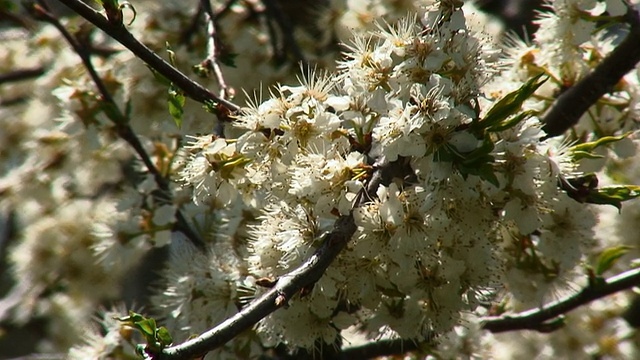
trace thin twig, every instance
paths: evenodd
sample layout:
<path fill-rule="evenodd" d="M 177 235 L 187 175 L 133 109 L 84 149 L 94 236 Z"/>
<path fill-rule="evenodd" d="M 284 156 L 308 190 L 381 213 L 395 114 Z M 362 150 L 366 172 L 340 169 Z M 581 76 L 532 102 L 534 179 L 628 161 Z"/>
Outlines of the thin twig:
<path fill-rule="evenodd" d="M 0 84 L 25 80 L 41 76 L 45 71 L 43 67 L 33 67 L 35 68 L 30 68 L 14 70 L 10 72 L 6 73 L 0 74 Z"/>
<path fill-rule="evenodd" d="M 207 33 L 208 37 L 207 44 L 207 57 L 202 61 L 201 66 L 211 70 L 213 72 L 220 87 L 220 92 L 219 96 L 222 98 L 227 99 L 232 95 L 225 79 L 219 64 L 218 58 L 221 51 L 221 47 L 219 43 L 220 40 L 217 34 L 216 25 L 216 16 L 211 5 L 210 0 L 200 0 L 205 14 L 205 20 L 207 24 Z"/>
<path fill-rule="evenodd" d="M 294 62 L 301 63 L 306 66 L 307 62 L 294 36 L 294 29 L 289 18 L 284 12 L 278 1 L 272 0 L 263 0 L 263 4 L 265 5 L 267 11 L 266 12 L 269 19 L 273 19 L 280 29 L 280 33 L 283 38 L 283 43 L 284 51 L 282 51 L 283 55 L 287 53 L 286 49 L 292 53 Z M 277 42 L 276 39 L 272 39 L 272 43 L 276 46 Z M 275 31 L 270 31 L 271 35 L 275 37 Z"/>
<path fill-rule="evenodd" d="M 241 107 L 225 99 L 219 97 L 198 83 L 189 78 L 135 38 L 122 24 L 116 24 L 112 23 L 98 12 L 83 2 L 78 0 L 58 0 L 79 15 L 99 28 L 112 38 L 119 42 L 133 53 L 150 67 L 173 83 L 192 99 L 199 102 L 204 103 L 212 101 L 225 107 L 228 111 L 237 112 Z"/>
<path fill-rule="evenodd" d="M 193 35 L 197 32 L 199 25 L 199 20 L 203 12 L 203 4 L 201 0 L 198 4 L 198 7 L 190 22 L 188 26 L 181 31 L 179 38 L 180 43 L 188 46 L 189 48 L 191 45 L 191 39 Z"/>
<path fill-rule="evenodd" d="M 499 316 L 481 318 L 482 328 L 494 333 L 517 330 L 522 330 L 526 329 L 547 332 L 549 321 L 554 319 L 576 308 L 595 300 L 632 287 L 640 285 L 640 268 L 636 268 L 622 273 L 608 279 L 602 284 L 589 285 L 576 294 L 558 300 L 539 308 L 533 309 L 516 314 L 506 314 Z"/>
<path fill-rule="evenodd" d="M 45 2 L 41 0 L 37 0 L 37 4 L 33 4 L 30 9 L 32 13 L 37 20 L 41 20 L 54 26 L 63 36 L 82 60 L 84 66 L 92 80 L 98 89 L 102 101 L 114 105 L 116 104 L 110 93 L 106 88 L 105 84 L 97 73 L 91 62 L 90 55 L 86 48 L 70 33 L 66 29 L 50 11 Z"/>
<path fill-rule="evenodd" d="M 154 354 L 153 359 L 160 360 L 172 360 L 194 358 L 223 345 L 273 312 L 282 307 L 299 291 L 318 281 L 325 271 L 346 245 L 357 229 L 352 211 L 349 215 L 340 217 L 336 222 L 332 231 L 324 237 L 321 247 L 308 259 L 301 266 L 278 279 L 274 287 L 240 311 L 217 326 L 205 332 L 196 338 L 187 341 L 181 344 L 166 348 L 160 354 Z M 382 160 L 377 162 L 376 169 L 373 173 L 365 188 L 360 191 L 354 203 L 354 209 L 368 202 L 384 180 L 390 177 L 387 173 L 388 164 Z"/>
<path fill-rule="evenodd" d="M 419 345 L 413 341 L 401 339 L 394 339 L 392 340 L 381 340 L 368 343 L 362 345 L 344 348 L 340 353 L 340 359 L 371 359 L 378 358 L 382 356 L 395 356 L 419 349 Z"/>
<path fill-rule="evenodd" d="M 625 39 L 607 56 L 603 60 L 593 71 L 560 95 L 556 100 L 549 112 L 543 118 L 543 130 L 547 133 L 547 137 L 552 137 L 560 135 L 577 123 L 582 115 L 600 98 L 605 94 L 611 91 L 624 75 L 633 69 L 640 60 L 640 19 L 638 13 L 630 7 L 625 17 L 630 25 L 629 32 Z"/>
<path fill-rule="evenodd" d="M 148 170 L 153 176 L 156 183 L 162 192 L 167 196 L 171 197 L 171 190 L 169 182 L 160 172 L 147 153 L 139 138 L 128 124 L 128 120 L 125 115 L 120 109 L 92 64 L 88 49 L 75 39 L 49 10 L 43 1 L 39 0 L 37 4 L 33 4 L 29 9 L 36 18 L 51 24 L 59 31 L 71 46 L 81 59 L 88 73 L 98 90 L 101 101 L 105 103 L 109 107 L 111 115 L 109 118 L 114 124 L 118 135 L 130 145 L 138 155 Z M 176 230 L 181 232 L 195 244 L 198 248 L 204 248 L 204 242 L 197 233 L 193 230 L 180 210 L 176 210 Z"/>
<path fill-rule="evenodd" d="M 198 29 L 199 25 L 199 20 L 201 16 L 204 12 L 203 5 L 203 1 L 199 1 L 198 7 L 191 20 L 188 26 L 182 31 L 179 38 L 181 44 L 185 44 L 188 46 L 190 45 L 192 36 L 195 34 Z M 228 0 L 226 4 L 215 14 L 214 18 L 219 19 L 225 16 L 230 13 L 231 7 L 237 0 Z"/>
<path fill-rule="evenodd" d="M 14 96 L 16 97 L 8 98 L 0 98 L 0 107 L 5 107 L 17 105 L 22 104 L 24 104 L 30 98 L 27 96 Z"/>
<path fill-rule="evenodd" d="M 0 7 L 0 21 L 4 22 L 6 21 L 17 25 L 18 26 L 28 30 L 33 30 L 33 26 L 32 26 L 27 19 L 25 19 L 18 14 L 13 13 L 8 9 Z"/>

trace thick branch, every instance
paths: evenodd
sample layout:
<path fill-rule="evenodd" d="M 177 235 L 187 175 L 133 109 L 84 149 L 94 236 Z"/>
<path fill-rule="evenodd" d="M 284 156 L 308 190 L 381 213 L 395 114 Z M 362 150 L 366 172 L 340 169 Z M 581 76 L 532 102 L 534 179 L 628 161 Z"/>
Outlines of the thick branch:
<path fill-rule="evenodd" d="M 354 218 L 352 213 L 347 216 L 340 217 L 336 222 L 333 231 L 325 236 L 321 247 L 307 260 L 299 267 L 288 274 L 279 278 L 274 287 L 233 316 L 229 318 L 214 328 L 187 342 L 167 348 L 152 358 L 160 360 L 173 360 L 194 358 L 223 345 L 244 331 L 250 328 L 259 321 L 286 304 L 298 291 L 318 281 L 325 271 L 346 245 L 357 229 Z M 360 191 L 355 201 L 354 208 L 361 206 L 370 199 L 369 193 L 373 195 L 386 176 L 388 166 L 381 160 L 379 165 L 364 189 Z"/>
<path fill-rule="evenodd" d="M 109 21 L 97 11 L 87 5 L 83 2 L 78 0 L 59 0 L 64 4 L 78 14 L 96 26 L 123 45 L 149 66 L 184 91 L 186 95 L 196 101 L 204 103 L 208 101 L 213 101 L 222 105 L 229 110 L 234 112 L 239 110 L 239 106 L 227 100 L 217 96 L 201 85 L 189 78 L 171 65 L 146 46 L 140 42 L 121 24 L 114 24 Z"/>
<path fill-rule="evenodd" d="M 516 314 L 506 314 L 501 316 L 491 317 L 482 318 L 482 328 L 495 333 L 508 331 L 529 329 L 530 330 L 544 331 L 549 327 L 546 322 L 597 299 L 610 295 L 616 292 L 640 285 L 640 269 L 632 269 L 616 276 L 609 278 L 602 284 L 591 285 L 586 287 L 578 293 L 553 302 L 541 308 L 533 309 Z"/>
<path fill-rule="evenodd" d="M 627 36 L 593 71 L 559 96 L 550 110 L 543 118 L 543 130 L 547 133 L 547 137 L 552 137 L 560 135 L 576 124 L 582 115 L 600 98 L 605 94 L 611 91 L 624 75 L 633 69 L 640 60 L 640 20 L 637 13 L 630 8 L 626 16 L 631 27 Z"/>

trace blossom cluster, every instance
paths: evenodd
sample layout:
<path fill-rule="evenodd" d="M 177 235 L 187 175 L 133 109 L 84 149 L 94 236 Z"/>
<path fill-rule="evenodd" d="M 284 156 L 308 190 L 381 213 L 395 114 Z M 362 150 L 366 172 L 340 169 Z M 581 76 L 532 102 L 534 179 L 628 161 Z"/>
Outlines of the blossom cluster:
<path fill-rule="evenodd" d="M 336 342 L 345 326 L 354 326 L 371 338 L 425 339 L 451 330 L 459 321 L 462 311 L 473 311 L 483 300 L 485 291 L 506 285 L 514 309 L 539 305 L 553 293 L 574 282 L 585 254 L 594 245 L 595 212 L 574 200 L 557 185 L 559 180 L 581 175 L 568 142 L 545 138 L 538 116 L 498 124 L 488 124 L 492 106 L 505 92 L 478 99 L 501 79 L 508 77 L 519 64 L 502 60 L 465 26 L 463 13 L 455 5 L 443 2 L 427 7 L 421 17 L 409 17 L 388 28 L 381 27 L 376 33 L 355 35 L 334 79 L 304 77 L 299 87 L 280 86 L 270 99 L 246 109 L 234 124 L 246 131 L 236 140 L 200 138 L 193 144 L 200 146 L 184 169 L 182 179 L 195 184 L 195 202 L 203 195 L 228 199 L 230 183 L 244 201 L 264 209 L 249 234 L 248 271 L 255 277 L 276 279 L 295 268 L 320 245 L 318 239 L 340 215 L 348 214 L 356 195 L 372 172 L 375 160 L 403 164 L 404 172 L 377 190 L 369 204 L 352 210 L 359 229 L 347 247 L 316 286 L 320 290 L 307 297 L 290 301 L 288 310 L 277 312 L 261 321 L 256 329 L 265 344 L 309 347 Z M 543 102 L 531 98 L 522 107 L 534 115 L 544 111 Z M 516 84 L 541 74 L 554 75 L 552 63 L 547 71 L 529 71 L 524 79 L 509 80 Z M 335 311 L 346 302 L 357 310 Z M 230 159 L 224 165 L 216 160 L 204 161 L 201 157 Z M 189 166 L 197 162 L 208 164 L 206 169 Z M 482 104 L 482 113 L 475 104 Z"/>
<path fill-rule="evenodd" d="M 596 176 L 605 184 L 638 182 L 636 134 L 640 85 L 638 72 L 631 73 L 586 113 L 570 135 L 547 139 L 540 120 L 562 90 L 578 82 L 614 49 L 621 35 L 601 30 L 597 22 L 622 16 L 627 11 L 623 1 L 555 0 L 541 16 L 531 44 L 507 36 L 502 50 L 483 32 L 487 19 L 471 25 L 460 1 L 331 1 L 317 10 L 318 28 L 300 26 L 293 41 L 286 38 L 286 27 L 259 16 L 272 10 L 268 1 L 213 2 L 226 54 L 238 53 L 234 68 L 224 68 L 231 86 L 255 87 L 259 81 L 291 83 L 298 66 L 282 59 L 297 53 L 329 70 L 303 67 L 296 86 L 276 84 L 265 98 L 262 91 L 246 96 L 248 104 L 226 125 L 193 103 L 186 103 L 181 128 L 174 126 L 166 109 L 166 90 L 137 59 L 106 36 L 94 34 L 94 42 L 113 50 L 108 56 L 94 56 L 95 67 L 120 106 L 127 104 L 128 122 L 158 173 L 144 166 L 108 115 L 79 59 L 53 27 L 45 26 L 27 41 L 19 34 L 0 54 L 3 69 L 16 68 L 27 51 L 30 61 L 52 65 L 29 85 L 20 83 L 0 92 L 0 100 L 18 95 L 16 105 L 1 107 L 0 152 L 0 213 L 17 217 L 21 230 L 7 253 L 15 286 L 0 306 L 0 320 L 23 325 L 43 316 L 48 319 L 47 339 L 36 345 L 39 352 L 68 352 L 68 358 L 124 358 L 133 349 L 130 329 L 113 318 L 125 316 L 122 306 L 101 313 L 98 328 L 87 326 L 97 306 L 119 299 L 144 302 L 179 342 L 220 324 L 308 259 L 341 217 L 352 216 L 358 229 L 318 283 L 206 358 L 255 358 L 282 345 L 291 351 L 345 346 L 349 342 L 397 339 L 430 345 L 432 354 L 448 359 L 465 355 L 508 359 L 530 350 L 545 356 L 597 355 L 630 356 L 638 352 L 629 327 L 618 317 L 630 299 L 618 294 L 613 305 L 601 301 L 573 316 L 553 343 L 521 334 L 495 335 L 481 332 L 477 318 L 488 314 L 490 302 L 512 311 L 534 308 L 585 282 L 584 266 L 602 250 L 615 245 L 638 245 L 637 232 L 630 231 L 640 212 L 632 201 L 621 215 L 576 201 L 574 190 Z M 172 30 L 188 29 L 198 2 L 136 1 L 137 16 L 128 29 L 161 54 L 171 42 L 179 67 L 201 62 L 202 54 L 195 50 L 205 35 Z M 158 273 L 157 254 L 164 257 L 161 278 L 153 280 L 154 296 L 141 298 L 131 275 L 142 263 L 144 271 Z M 607 136 L 614 150 L 598 145 L 580 155 L 575 144 L 594 143 Z M 380 173 L 386 174 L 379 188 L 365 191 L 370 180 Z M 178 230 L 186 224 L 199 237 L 199 243 Z M 598 322 L 587 337 L 576 336 L 577 330 Z M 333 42 L 337 37 L 345 46 L 340 59 Z M 80 27 L 77 19 L 69 18 L 66 25 Z M 628 268 L 629 261 L 619 261 L 617 270 Z M 516 101 L 517 107 L 508 109 L 505 99 Z"/>

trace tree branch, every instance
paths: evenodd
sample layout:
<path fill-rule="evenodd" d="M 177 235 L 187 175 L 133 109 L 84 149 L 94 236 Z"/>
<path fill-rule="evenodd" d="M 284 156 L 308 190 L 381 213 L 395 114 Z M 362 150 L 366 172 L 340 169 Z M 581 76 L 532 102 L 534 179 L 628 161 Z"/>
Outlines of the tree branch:
<path fill-rule="evenodd" d="M 28 21 L 18 14 L 14 13 L 8 9 L 4 7 L 0 6 L 0 22 L 9 22 L 14 24 L 20 27 L 25 29 L 32 30 L 32 25 Z"/>
<path fill-rule="evenodd" d="M 207 56 L 200 65 L 205 68 L 209 69 L 213 72 L 220 87 L 220 97 L 226 99 L 232 95 L 232 91 L 228 86 L 225 80 L 221 69 L 218 60 L 219 55 L 222 51 L 219 37 L 218 36 L 215 22 L 216 20 L 216 15 L 213 11 L 210 0 L 201 0 L 201 5 L 204 10 L 205 18 L 207 25 L 207 33 L 208 37 L 207 42 Z"/>
<path fill-rule="evenodd" d="M 341 217 L 336 223 L 333 231 L 325 237 L 323 244 L 310 258 L 298 268 L 286 275 L 279 278 L 275 286 L 268 292 L 231 317 L 212 329 L 207 331 L 196 338 L 181 344 L 164 349 L 155 359 L 162 360 L 195 358 L 223 345 L 245 330 L 250 328 L 256 323 L 276 310 L 282 307 L 301 289 L 319 280 L 331 263 L 345 246 L 348 241 L 357 229 L 352 215 Z"/>
<path fill-rule="evenodd" d="M 219 97 L 223 99 L 229 99 L 233 97 L 234 91 L 227 84 L 219 64 L 219 57 L 222 51 L 222 45 L 217 33 L 216 24 L 217 17 L 213 10 L 210 0 L 200 0 L 200 6 L 203 10 L 207 27 L 207 57 L 197 66 L 198 72 L 208 77 L 209 72 L 213 72 L 220 88 Z M 223 121 L 231 120 L 229 114 L 218 111 L 219 122 L 215 131 L 216 135 L 221 136 L 224 134 Z"/>
<path fill-rule="evenodd" d="M 42 67 L 36 67 L 32 68 L 27 68 L 15 70 L 7 73 L 0 74 L 0 84 L 25 80 L 41 76 L 46 70 Z"/>
<path fill-rule="evenodd" d="M 517 330 L 533 330 L 547 332 L 554 329 L 554 322 L 548 322 L 578 307 L 586 304 L 592 301 L 612 294 L 616 292 L 640 285 L 640 268 L 636 268 L 607 279 L 601 284 L 595 283 L 586 287 L 576 294 L 555 301 L 543 307 L 529 310 L 516 314 L 505 314 L 500 316 L 488 317 L 481 319 L 483 329 L 490 331 L 494 333 Z"/>
<path fill-rule="evenodd" d="M 167 196 L 171 197 L 171 190 L 169 182 L 160 172 L 147 153 L 139 138 L 128 124 L 127 116 L 121 111 L 92 64 L 89 51 L 71 34 L 66 29 L 54 15 L 50 13 L 45 3 L 40 0 L 38 4 L 34 4 L 29 7 L 30 11 L 36 19 L 52 24 L 63 36 L 74 50 L 80 57 L 89 75 L 96 86 L 100 95 L 100 100 L 105 103 L 110 112 L 104 111 L 108 118 L 112 121 L 119 136 L 131 146 L 145 165 L 147 169 L 153 176 L 156 183 L 162 192 Z M 193 230 L 180 210 L 176 210 L 176 219 L 175 230 L 182 232 L 193 244 L 202 249 L 204 248 L 204 242 L 197 233 Z"/>
<path fill-rule="evenodd" d="M 225 99 L 219 97 L 201 85 L 189 78 L 136 39 L 122 24 L 116 24 L 111 22 L 97 11 L 79 0 L 58 0 L 62 3 L 94 25 L 119 42 L 133 53 L 150 67 L 166 78 L 177 86 L 188 96 L 194 100 L 202 103 L 213 101 L 223 106 L 229 111 L 234 112 L 240 110 L 239 106 Z"/>
<path fill-rule="evenodd" d="M 626 37 L 593 71 L 563 93 L 557 98 L 552 107 L 543 119 L 543 129 L 547 134 L 546 138 L 560 135 L 577 123 L 582 115 L 603 95 L 611 91 L 624 75 L 633 69 L 640 60 L 640 20 L 638 12 L 630 7 L 625 17 L 630 25 L 629 32 Z"/>
<path fill-rule="evenodd" d="M 404 354 L 411 351 L 417 350 L 421 347 L 416 343 L 414 341 L 401 339 L 393 339 L 391 340 L 385 340 L 375 341 L 358 346 L 348 347 L 344 348 L 340 353 L 340 359 L 371 359 L 386 356 L 390 356 Z"/>
<path fill-rule="evenodd" d="M 274 47 L 274 52 L 281 55 L 284 59 L 277 59 L 280 61 L 284 61 L 288 49 L 293 57 L 294 62 L 300 62 L 304 66 L 308 65 L 300 48 L 294 36 L 294 28 L 288 16 L 287 16 L 278 2 L 274 0 L 263 0 L 263 3 L 266 9 L 267 18 L 270 28 L 271 41 Z M 280 30 L 280 34 L 283 38 L 282 45 L 282 49 L 279 49 L 276 35 L 271 23 L 272 19 L 278 26 Z"/>
<path fill-rule="evenodd" d="M 340 217 L 336 222 L 332 231 L 324 237 L 321 247 L 308 259 L 301 266 L 278 279 L 274 287 L 233 316 L 197 337 L 180 344 L 163 349 L 160 354 L 152 354 L 152 358 L 156 360 L 172 360 L 194 358 L 223 345 L 273 312 L 282 307 L 300 290 L 318 281 L 323 274 L 351 238 L 357 229 L 352 211 L 349 215 Z M 354 203 L 353 210 L 371 200 L 370 194 L 374 194 L 383 180 L 390 177 L 387 173 L 391 166 L 382 159 L 374 165 L 375 170 L 366 185 L 358 194 Z"/>

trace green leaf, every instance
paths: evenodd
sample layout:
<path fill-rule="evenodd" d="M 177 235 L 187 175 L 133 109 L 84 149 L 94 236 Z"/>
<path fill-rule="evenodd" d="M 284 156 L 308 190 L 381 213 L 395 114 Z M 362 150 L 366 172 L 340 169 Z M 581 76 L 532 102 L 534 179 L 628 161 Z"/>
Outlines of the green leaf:
<path fill-rule="evenodd" d="M 450 146 L 442 146 L 434 153 L 433 158 L 435 162 L 451 162 L 455 167 L 465 178 L 469 175 L 475 175 L 489 182 L 497 187 L 499 186 L 499 182 L 494 170 L 494 166 L 495 158 L 490 153 L 494 150 L 495 146 L 489 135 L 485 137 L 480 147 L 466 153 L 460 153 Z"/>
<path fill-rule="evenodd" d="M 467 166 L 459 167 L 459 170 L 462 174 L 465 177 L 469 175 L 475 175 L 495 186 L 499 188 L 499 182 L 497 177 L 495 174 L 494 168 L 491 162 L 485 162 L 477 166 Z"/>
<path fill-rule="evenodd" d="M 539 74 L 529 80 L 518 89 L 508 94 L 498 101 L 494 105 L 487 113 L 484 118 L 472 125 L 473 126 L 483 128 L 488 128 L 496 126 L 512 115 L 519 111 L 522 105 L 543 83 L 547 81 L 548 77 L 541 79 L 544 74 Z"/>
<path fill-rule="evenodd" d="M 492 151 L 494 150 L 495 146 L 493 142 L 489 136 L 485 136 L 481 146 L 468 153 L 462 154 L 462 162 L 466 165 L 476 164 L 480 162 L 493 162 L 494 158 L 488 155 Z"/>
<path fill-rule="evenodd" d="M 235 68 L 237 67 L 235 61 L 235 60 L 238 56 L 238 54 L 236 53 L 228 53 L 224 52 L 219 58 L 220 62 L 225 65 L 230 67 Z"/>
<path fill-rule="evenodd" d="M 182 91 L 178 89 L 174 86 L 170 86 L 168 94 L 169 94 L 168 102 L 169 112 L 173 119 L 177 127 L 180 128 L 183 120 L 184 111 L 184 107 L 186 99 Z"/>
<path fill-rule="evenodd" d="M 619 136 L 606 136 L 592 142 L 583 143 L 572 146 L 569 150 L 571 152 L 574 162 L 584 158 L 597 158 L 602 157 L 591 152 L 601 146 L 616 142 L 621 140 L 629 136 L 632 132 L 629 132 Z"/>
<path fill-rule="evenodd" d="M 145 318 L 145 319 L 135 322 L 135 326 L 140 330 L 147 339 L 155 339 L 156 329 L 157 331 L 155 319 L 151 318 Z"/>
<path fill-rule="evenodd" d="M 575 162 L 576 161 L 582 159 L 597 159 L 604 158 L 604 156 L 596 154 L 590 152 L 580 151 L 576 151 L 571 153 L 572 156 Z"/>
<path fill-rule="evenodd" d="M 157 338 L 158 339 L 162 347 L 165 347 L 171 345 L 173 341 L 171 336 L 168 330 L 164 327 L 163 327 L 158 328 L 156 339 Z"/>
<path fill-rule="evenodd" d="M 197 64 L 192 66 L 192 70 L 196 73 L 197 76 L 203 78 L 207 78 L 210 76 L 211 72 L 209 68 L 202 63 Z"/>
<path fill-rule="evenodd" d="M 620 210 L 622 206 L 622 202 L 636 198 L 640 196 L 640 186 L 634 185 L 620 185 L 616 186 L 610 186 L 596 189 L 588 195 L 585 202 L 590 203 L 612 205 Z"/>
<path fill-rule="evenodd" d="M 184 92 L 163 76 L 152 70 L 156 79 L 169 87 L 168 94 L 168 104 L 169 112 L 178 128 L 180 128 L 182 124 L 184 112 L 184 106 L 187 98 L 184 96 Z M 169 61 L 172 66 L 176 67 L 176 54 L 171 48 L 169 42 L 166 42 L 166 46 L 169 57 Z"/>
<path fill-rule="evenodd" d="M 117 317 L 116 319 L 119 321 L 131 326 L 134 326 L 135 323 L 144 319 L 145 318 L 141 315 L 132 311 L 129 311 L 129 315 L 124 317 Z"/>
<path fill-rule="evenodd" d="M 605 249 L 600 255 L 597 261 L 596 270 L 596 275 L 600 276 L 604 274 L 603 273 L 612 268 L 619 259 L 626 254 L 627 254 L 632 247 L 623 245 L 617 246 Z"/>
<path fill-rule="evenodd" d="M 129 326 L 134 328 L 141 332 L 145 339 L 146 345 L 143 344 L 136 346 L 136 351 L 139 355 L 143 355 L 150 351 L 156 352 L 172 344 L 173 340 L 168 330 L 164 327 L 158 327 L 155 320 L 156 319 L 144 317 L 143 315 L 130 311 L 128 316 L 124 317 L 116 318 L 118 320 Z"/>
<path fill-rule="evenodd" d="M 212 100 L 205 100 L 203 104 L 203 109 L 209 113 L 216 114 L 218 111 L 218 103 Z"/>
<path fill-rule="evenodd" d="M 176 67 L 176 63 L 177 63 L 176 59 L 176 55 L 174 51 L 172 49 L 168 41 L 164 44 L 166 45 L 167 52 L 169 56 L 169 62 L 172 66 Z"/>
<path fill-rule="evenodd" d="M 506 130 L 516 125 L 525 120 L 538 113 L 537 111 L 533 110 L 528 110 L 521 113 L 506 119 L 493 126 L 489 127 L 486 131 L 494 132 L 498 132 Z"/>

